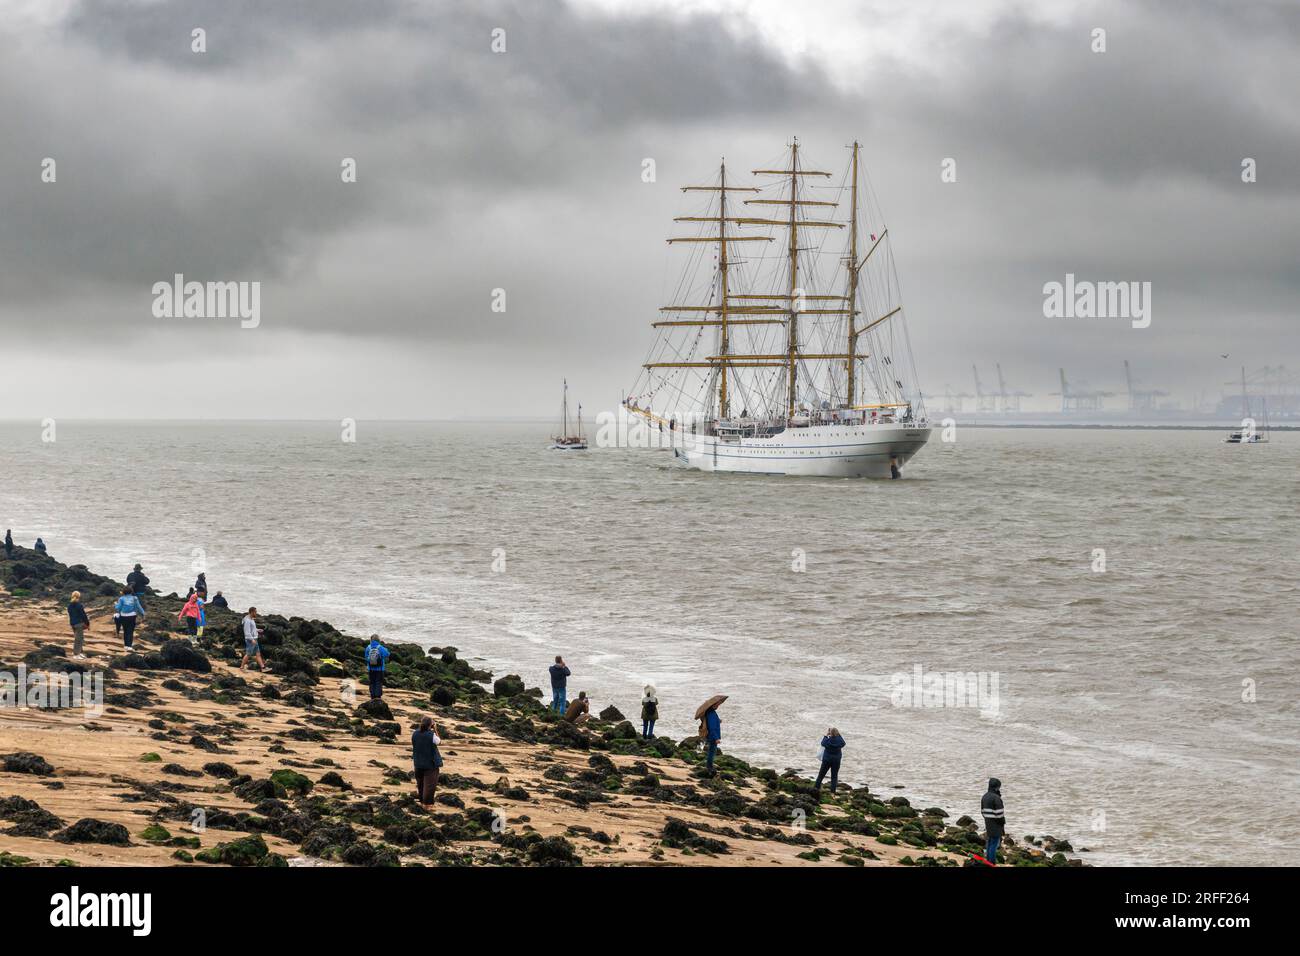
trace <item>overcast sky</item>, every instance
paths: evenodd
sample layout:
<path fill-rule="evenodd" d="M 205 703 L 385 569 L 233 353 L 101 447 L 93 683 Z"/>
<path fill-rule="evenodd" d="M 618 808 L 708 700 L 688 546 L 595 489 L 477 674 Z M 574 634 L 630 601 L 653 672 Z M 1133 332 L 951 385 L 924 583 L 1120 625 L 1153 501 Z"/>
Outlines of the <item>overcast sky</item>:
<path fill-rule="evenodd" d="M 743 170 L 774 160 L 796 134 L 810 163 L 838 170 L 859 138 L 893 241 L 919 376 L 928 391 L 971 390 L 970 362 L 991 382 L 994 362 L 1046 407 L 1059 365 L 1096 386 L 1119 386 L 1126 357 L 1143 380 L 1185 399 L 1202 388 L 1213 398 L 1241 364 L 1300 366 L 1300 4 L 1204 0 L 1058 4 L 1004 0 L 748 0 L 549 0 L 434 2 L 383 0 L 0 0 L 0 417 L 430 418 L 551 414 L 564 376 L 588 409 L 612 408 L 634 382 L 678 267 L 663 239 L 689 206 L 677 186 L 709 179 L 723 154 Z M 1139 330 L 1123 319 L 1045 319 L 1042 286 L 1069 273 L 1088 280 L 1152 282 L 1152 325 Z M 191 280 L 261 282 L 261 325 L 244 330 L 236 319 L 155 318 L 152 286 L 178 273 Z M 1241 182 L 1245 157 L 1257 161 L 1258 182 Z M 957 182 L 941 182 L 941 162 L 956 159 Z M 356 159 L 357 182 L 341 181 L 343 159 Z M 657 182 L 642 182 L 642 159 L 656 160 Z M 191 51 L 193 29 L 206 30 L 206 53 Z M 1106 29 L 1106 52 L 1093 52 L 1093 29 Z M 506 312 L 491 310 L 496 288 L 506 289 Z M 56 181 L 42 181 L 44 159 L 56 160 Z M 495 28 L 505 30 L 505 53 L 492 52 Z"/>

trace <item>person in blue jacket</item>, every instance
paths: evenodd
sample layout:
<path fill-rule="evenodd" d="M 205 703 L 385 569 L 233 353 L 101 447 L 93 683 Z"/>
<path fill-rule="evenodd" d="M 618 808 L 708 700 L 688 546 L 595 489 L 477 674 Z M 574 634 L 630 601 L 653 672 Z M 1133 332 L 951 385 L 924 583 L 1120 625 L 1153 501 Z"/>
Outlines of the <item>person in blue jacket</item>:
<path fill-rule="evenodd" d="M 708 711 L 705 715 L 707 745 L 706 774 L 711 777 L 714 773 L 714 760 L 721 737 L 721 723 L 716 706 Z"/>
<path fill-rule="evenodd" d="M 35 542 L 34 547 L 35 551 L 43 555 L 47 554 L 47 549 L 45 544 L 42 539 L 43 538 L 38 537 Z"/>
<path fill-rule="evenodd" d="M 829 769 L 831 777 L 831 789 L 832 795 L 836 792 L 843 748 L 846 743 L 836 727 L 829 727 L 821 742 L 822 758 L 820 769 L 815 782 L 814 789 L 819 794 L 824 779 Z"/>
<path fill-rule="evenodd" d="M 133 645 L 133 635 L 135 627 L 138 621 L 143 619 L 144 609 L 130 587 L 126 587 L 116 602 L 114 608 L 114 620 L 121 628 L 125 648 L 129 650 Z"/>
<path fill-rule="evenodd" d="M 553 695 L 551 709 L 561 715 L 566 712 L 567 704 L 567 679 L 572 673 L 561 656 L 557 654 L 554 664 L 549 667 L 549 671 Z"/>
<path fill-rule="evenodd" d="M 376 633 L 371 638 L 369 643 L 365 650 L 365 657 L 368 665 L 370 698 L 375 699 L 382 698 L 386 663 L 390 655 L 388 650 L 381 642 L 379 637 Z"/>

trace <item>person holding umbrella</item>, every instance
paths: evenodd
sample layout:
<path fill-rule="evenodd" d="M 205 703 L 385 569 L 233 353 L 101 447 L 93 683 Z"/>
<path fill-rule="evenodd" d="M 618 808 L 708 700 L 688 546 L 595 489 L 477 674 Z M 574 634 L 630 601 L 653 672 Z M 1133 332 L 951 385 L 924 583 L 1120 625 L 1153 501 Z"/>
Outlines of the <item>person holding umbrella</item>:
<path fill-rule="evenodd" d="M 728 699 L 727 695 L 714 695 L 697 709 L 695 717 L 701 721 L 699 736 L 705 739 L 707 743 L 706 765 L 705 776 L 714 776 L 714 761 L 718 748 L 718 744 L 721 738 L 721 724 L 717 709 L 720 705 Z"/>

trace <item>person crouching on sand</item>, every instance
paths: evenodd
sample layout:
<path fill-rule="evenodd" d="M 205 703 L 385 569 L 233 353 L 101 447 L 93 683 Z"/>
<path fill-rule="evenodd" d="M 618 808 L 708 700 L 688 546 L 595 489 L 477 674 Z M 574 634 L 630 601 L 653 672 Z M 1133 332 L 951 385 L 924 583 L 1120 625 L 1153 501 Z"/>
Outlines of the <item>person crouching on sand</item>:
<path fill-rule="evenodd" d="M 130 587 L 126 587 L 115 603 L 115 620 L 121 628 L 124 646 L 128 650 L 132 649 L 134 629 L 138 621 L 144 618 L 144 609 Z"/>
<path fill-rule="evenodd" d="M 246 615 L 242 620 L 242 625 L 245 649 L 240 666 L 241 671 L 247 667 L 251 659 L 255 659 L 262 672 L 267 672 L 268 668 L 260 651 L 259 636 L 259 630 L 256 623 L 257 611 L 256 607 L 250 607 Z"/>
<path fill-rule="evenodd" d="M 656 690 L 653 685 L 645 685 L 641 709 L 641 717 L 643 725 L 643 740 L 654 739 L 654 726 L 658 716 Z"/>
<path fill-rule="evenodd" d="M 81 601 L 81 591 L 74 591 L 67 609 L 74 637 L 73 652 L 73 659 L 85 660 L 84 647 L 84 631 L 91 624 Z"/>
<path fill-rule="evenodd" d="M 439 773 L 444 761 L 438 747 L 440 740 L 433 726 L 431 717 L 425 715 L 419 725 L 419 729 L 412 734 L 412 750 L 418 799 L 426 810 L 432 810 L 435 799 Z"/>
<path fill-rule="evenodd" d="M 829 727 L 821 742 L 822 753 L 820 769 L 813 788 L 819 795 L 823 781 L 829 769 L 831 777 L 831 794 L 836 793 L 842 754 L 845 743 L 837 728 Z"/>
<path fill-rule="evenodd" d="M 589 720 L 590 703 L 585 691 L 580 691 L 579 697 L 570 704 L 564 715 L 564 720 L 576 724 L 582 724 Z"/>

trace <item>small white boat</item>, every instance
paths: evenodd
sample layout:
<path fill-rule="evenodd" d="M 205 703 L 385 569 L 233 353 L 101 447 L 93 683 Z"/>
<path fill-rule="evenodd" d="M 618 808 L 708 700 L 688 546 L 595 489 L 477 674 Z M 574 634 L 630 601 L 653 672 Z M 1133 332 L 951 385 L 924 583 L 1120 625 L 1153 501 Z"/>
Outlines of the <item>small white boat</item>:
<path fill-rule="evenodd" d="M 1268 443 L 1269 426 L 1266 400 L 1261 399 L 1262 422 L 1262 428 L 1257 429 L 1256 422 L 1250 413 L 1249 399 L 1246 390 L 1245 372 L 1243 366 L 1242 375 L 1243 401 L 1243 408 L 1245 412 L 1241 428 L 1232 432 L 1224 439 L 1224 443 L 1241 444 Z"/>
<path fill-rule="evenodd" d="M 587 450 L 587 441 L 582 429 L 581 404 L 578 405 L 576 427 L 574 435 L 569 433 L 569 426 L 567 404 L 567 379 L 564 383 L 560 434 L 552 437 L 551 450 L 564 450 L 568 451 Z"/>

